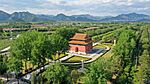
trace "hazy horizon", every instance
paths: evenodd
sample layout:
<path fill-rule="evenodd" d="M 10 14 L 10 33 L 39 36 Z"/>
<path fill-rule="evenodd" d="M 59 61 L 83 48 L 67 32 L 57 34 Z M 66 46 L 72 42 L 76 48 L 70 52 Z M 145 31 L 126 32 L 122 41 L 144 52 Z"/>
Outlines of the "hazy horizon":
<path fill-rule="evenodd" d="M 73 15 L 88 14 L 96 16 L 115 16 L 121 14 L 134 13 L 132 12 L 136 13 L 149 15 L 150 13 L 150 9 L 149 4 L 150 6 L 150 0 L 85 0 L 87 1 L 83 0 L 47 0 L 13 0 L 9 1 L 5 0 L 0 0 L 0 10 L 4 11 L 11 14 L 11 13 L 15 12 L 19 12 L 26 11 L 36 14 L 37 14 L 56 15 L 62 13 L 66 15 Z"/>
<path fill-rule="evenodd" d="M 63 13 L 59 13 L 54 15 L 55 14 L 44 14 L 40 13 L 42 14 L 38 13 L 40 14 L 29 12 L 31 11 L 15 11 L 11 13 L 8 12 L 3 10 L 0 10 L 1 11 L 11 14 L 15 12 L 27 12 L 38 15 L 51 15 L 55 16 L 59 14 L 63 14 L 68 16 L 72 16 L 73 15 L 68 15 Z M 106 16 L 102 16 L 89 14 L 74 14 L 77 15 L 89 15 L 102 17 L 108 17 Z M 126 14 L 135 13 L 137 12 L 132 12 L 128 13 L 123 13 L 121 14 Z M 114 17 L 119 15 L 108 15 Z M 138 14 L 142 14 L 143 13 L 136 13 Z M 146 15 L 148 15 L 147 13 Z"/>

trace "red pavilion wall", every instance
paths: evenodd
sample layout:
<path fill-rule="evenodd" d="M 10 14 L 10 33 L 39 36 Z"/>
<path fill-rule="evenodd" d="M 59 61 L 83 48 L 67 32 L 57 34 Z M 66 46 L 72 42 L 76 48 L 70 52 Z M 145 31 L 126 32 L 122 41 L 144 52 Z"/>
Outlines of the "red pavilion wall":
<path fill-rule="evenodd" d="M 78 52 L 86 52 L 86 47 L 84 46 L 83 46 L 74 45 L 70 46 L 70 51 L 74 51 L 75 53 L 76 49 L 77 48 L 78 48 Z"/>
<path fill-rule="evenodd" d="M 76 52 L 76 48 L 78 48 L 78 52 L 80 52 L 83 53 L 81 52 L 85 53 L 89 52 L 92 48 L 92 46 L 91 45 L 83 46 L 75 45 L 71 45 L 70 48 L 71 53 L 72 52 Z"/>

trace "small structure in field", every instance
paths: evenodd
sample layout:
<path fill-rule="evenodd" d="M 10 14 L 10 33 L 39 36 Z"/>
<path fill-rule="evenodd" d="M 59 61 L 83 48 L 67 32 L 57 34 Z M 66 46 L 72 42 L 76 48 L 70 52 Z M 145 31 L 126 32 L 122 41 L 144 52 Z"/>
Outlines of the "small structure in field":
<path fill-rule="evenodd" d="M 71 41 L 69 41 L 70 50 L 68 51 L 71 53 L 85 54 L 86 54 L 91 51 L 93 47 L 92 46 L 92 41 L 91 37 L 88 37 L 90 36 L 86 34 L 76 33 L 71 39 Z"/>
<path fill-rule="evenodd" d="M 33 23 L 32 28 L 47 28 L 49 26 L 46 24 L 34 24 Z"/>

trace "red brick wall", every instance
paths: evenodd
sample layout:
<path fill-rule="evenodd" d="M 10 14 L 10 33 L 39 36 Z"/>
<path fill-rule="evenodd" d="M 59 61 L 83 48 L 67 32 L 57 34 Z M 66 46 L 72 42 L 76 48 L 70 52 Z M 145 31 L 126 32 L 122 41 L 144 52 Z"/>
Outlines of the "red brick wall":
<path fill-rule="evenodd" d="M 87 53 L 89 50 L 90 52 L 90 50 L 92 46 L 91 45 L 85 46 L 72 45 L 70 47 L 70 51 L 71 51 L 75 52 L 76 50 L 76 48 L 78 48 L 78 52 L 83 52 Z"/>
<path fill-rule="evenodd" d="M 70 47 L 70 51 L 75 51 L 76 49 L 77 48 L 78 48 L 78 52 L 85 52 L 86 51 L 86 47 L 84 46 L 72 45 Z"/>

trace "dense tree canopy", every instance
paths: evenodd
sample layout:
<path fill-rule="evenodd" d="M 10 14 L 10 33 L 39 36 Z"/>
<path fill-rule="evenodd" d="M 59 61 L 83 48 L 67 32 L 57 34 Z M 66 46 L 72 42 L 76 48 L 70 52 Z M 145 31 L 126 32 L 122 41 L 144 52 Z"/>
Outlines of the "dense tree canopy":
<path fill-rule="evenodd" d="M 134 77 L 134 82 L 140 84 L 145 84 L 143 83 L 147 84 L 150 83 L 149 81 L 150 79 L 150 67 L 149 69 L 150 65 L 150 54 L 149 49 L 150 51 L 150 44 L 149 46 L 150 40 L 150 36 L 149 38 L 150 34 L 148 30 L 148 28 L 143 28 L 142 31 L 143 31 L 141 35 L 140 42 L 141 46 L 140 49 L 141 47 L 140 52 L 141 52 L 139 58 L 138 73 L 137 71 Z"/>
<path fill-rule="evenodd" d="M 42 24 L 42 23 L 22 24 L 18 23 L 4 26 L 0 26 L 0 28 L 6 27 L 7 28 L 11 27 L 14 28 L 27 28 L 31 30 L 24 33 L 20 32 L 21 33 L 19 37 L 13 40 L 11 47 L 11 51 L 10 49 L 11 54 L 8 59 L 3 56 L 0 57 L 0 74 L 2 74 L 8 70 L 13 71 L 17 73 L 21 71 L 26 67 L 25 70 L 29 68 L 27 68 L 28 63 L 34 66 L 33 68 L 39 68 L 51 60 L 52 56 L 57 54 L 58 56 L 62 53 L 64 53 L 69 49 L 68 41 L 75 33 L 80 32 L 88 34 L 91 36 L 94 42 L 102 42 L 106 44 L 109 43 L 113 43 L 116 39 L 117 44 L 111 47 L 113 51 L 105 54 L 108 55 L 111 53 L 111 58 L 100 58 L 94 62 L 85 66 L 86 70 L 85 73 L 79 74 L 77 69 L 72 71 L 72 66 L 74 70 L 74 65 L 67 67 L 59 63 L 50 64 L 49 67 L 44 69 L 44 72 L 38 73 L 33 74 L 31 80 L 33 84 L 36 82 L 44 84 L 66 84 L 70 83 L 72 76 L 72 83 L 76 83 L 80 82 L 86 84 L 105 84 L 109 81 L 115 84 L 149 84 L 150 76 L 150 51 L 149 53 L 150 47 L 150 31 L 148 23 L 88 23 L 68 22 L 70 23 L 64 22 L 54 22 L 50 23 L 48 22 L 44 22 L 49 26 L 46 28 L 41 29 L 37 28 L 31 28 L 31 24 Z M 9 31 L 4 31 L 0 30 L 0 35 L 4 40 L 10 36 Z M 92 27 L 97 27 L 93 29 L 89 29 Z M 36 30 L 38 31 L 32 31 L 32 29 Z M 113 79 L 114 75 L 116 77 Z M 81 66 L 76 66 L 79 67 Z"/>
<path fill-rule="evenodd" d="M 67 40 L 58 34 L 52 34 L 50 37 L 51 42 L 53 47 L 53 53 L 55 54 L 56 53 L 61 54 L 59 53 L 66 52 L 67 51 L 69 47 L 68 42 Z"/>
<path fill-rule="evenodd" d="M 61 36 L 67 40 L 69 40 L 74 34 L 78 32 L 78 29 L 74 28 L 58 28 L 60 29 L 56 30 L 56 34 L 60 35 Z"/>
<path fill-rule="evenodd" d="M 131 57 L 133 49 L 134 49 L 136 43 L 135 42 L 135 36 L 134 31 L 130 30 L 125 30 L 120 34 L 116 47 L 115 45 L 113 52 L 114 50 L 114 55 L 119 56 L 121 60 L 121 66 L 123 66 L 123 67 L 129 64 L 127 63 L 130 63 L 131 59 L 128 59 Z"/>
<path fill-rule="evenodd" d="M 0 56 L 0 74 L 4 74 L 7 70 L 8 69 L 7 66 L 7 57 L 5 55 L 5 57 L 1 55 Z"/>
<path fill-rule="evenodd" d="M 112 75 L 111 67 L 111 63 L 110 60 L 104 59 L 102 58 L 98 60 L 91 64 L 90 67 L 89 67 L 87 72 L 86 73 L 84 81 L 84 84 L 106 84 L 107 80 L 111 79 Z"/>
<path fill-rule="evenodd" d="M 56 63 L 51 65 L 47 68 L 47 69 L 43 74 L 43 76 L 47 79 L 47 83 L 52 84 L 69 84 L 70 81 L 68 80 L 70 80 L 68 74 L 68 68 L 63 65 L 59 64 L 61 63 Z"/>
<path fill-rule="evenodd" d="M 113 58 L 116 58 L 116 61 L 118 61 L 118 64 L 114 64 L 118 67 L 118 71 L 117 69 L 118 73 L 117 82 L 115 82 L 119 84 L 120 83 L 124 84 L 127 83 L 131 83 L 132 81 L 133 76 L 132 69 L 132 68 L 135 63 L 134 60 L 135 62 L 135 58 L 134 56 L 136 48 L 136 39 L 137 41 L 136 33 L 135 31 L 128 29 L 124 29 L 126 30 L 122 30 L 120 33 L 119 37 L 117 37 L 118 39 L 116 46 L 113 48 L 113 52 L 114 54 Z"/>
<path fill-rule="evenodd" d="M 46 58 L 51 58 L 52 50 L 51 52 L 52 47 L 51 49 L 52 46 L 49 37 L 48 39 L 48 35 L 41 33 L 33 31 L 32 32 L 28 32 L 21 34 L 19 38 L 16 39 L 13 43 L 11 47 L 11 53 L 12 57 L 18 59 L 19 61 L 20 59 L 22 63 L 24 60 L 25 64 L 25 68 L 28 66 L 26 66 L 27 61 L 31 61 L 33 65 L 44 65 L 42 64 L 46 63 Z"/>
<path fill-rule="evenodd" d="M 14 57 L 12 57 L 7 61 L 9 61 L 7 65 L 8 65 L 9 71 L 13 71 L 17 73 L 18 73 L 22 70 L 23 64 L 21 60 Z"/>

